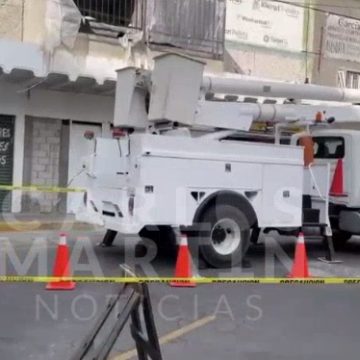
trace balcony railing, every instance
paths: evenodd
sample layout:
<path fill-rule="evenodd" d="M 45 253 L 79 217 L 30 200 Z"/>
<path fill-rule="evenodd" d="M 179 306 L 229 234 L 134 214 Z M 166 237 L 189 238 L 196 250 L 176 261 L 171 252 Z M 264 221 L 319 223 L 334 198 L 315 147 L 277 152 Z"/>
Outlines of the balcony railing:
<path fill-rule="evenodd" d="M 145 10 L 144 5 L 146 0 L 74 0 L 82 15 L 90 21 L 105 25 L 122 28 L 142 29 L 143 25 L 143 15 Z"/>
<path fill-rule="evenodd" d="M 213 58 L 222 58 L 224 51 L 225 17 L 226 7 L 226 0 L 74 0 L 85 20 L 81 31 L 108 35 L 110 30 L 111 36 L 119 37 L 127 32 L 127 29 L 144 30 L 144 38 L 150 46 L 161 49 L 170 47 L 177 48 L 189 53 L 193 53 Z"/>
<path fill-rule="evenodd" d="M 224 53 L 225 18 L 226 14 L 226 0 L 147 0 L 152 7 L 148 6 L 147 21 L 148 32 L 147 36 L 150 44 L 157 44 L 161 46 L 167 46 L 181 48 L 191 53 L 193 52 L 201 54 L 207 57 L 221 58 Z"/>

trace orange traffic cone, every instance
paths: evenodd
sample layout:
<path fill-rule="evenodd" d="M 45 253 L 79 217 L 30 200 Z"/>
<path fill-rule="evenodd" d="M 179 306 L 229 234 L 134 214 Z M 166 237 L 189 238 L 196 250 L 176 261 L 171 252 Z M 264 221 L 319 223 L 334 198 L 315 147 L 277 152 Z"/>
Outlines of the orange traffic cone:
<path fill-rule="evenodd" d="M 60 236 L 59 242 L 57 250 L 53 272 L 53 277 L 70 277 L 70 262 L 69 249 L 66 242 L 67 234 L 63 233 Z M 47 284 L 46 289 L 49 290 L 73 290 L 75 287 L 75 282 L 69 281 L 57 281 L 59 282 L 54 281 Z"/>
<path fill-rule="evenodd" d="M 308 262 L 305 244 L 304 240 L 304 236 L 302 232 L 300 232 L 298 236 L 295 253 L 295 256 L 293 266 L 291 271 L 289 275 L 287 276 L 290 278 L 306 278 L 311 277 L 308 267 Z"/>
<path fill-rule="evenodd" d="M 189 278 L 189 280 L 181 280 L 177 281 L 177 280 L 170 282 L 170 286 L 175 287 L 195 287 L 196 285 L 195 281 L 191 281 L 192 275 L 192 265 L 190 252 L 188 246 L 187 236 L 185 234 L 181 234 L 181 239 L 177 258 L 175 272 L 175 278 Z"/>
<path fill-rule="evenodd" d="M 337 163 L 332 182 L 330 193 L 331 196 L 347 196 L 344 192 L 343 175 L 343 160 L 340 158 Z"/>

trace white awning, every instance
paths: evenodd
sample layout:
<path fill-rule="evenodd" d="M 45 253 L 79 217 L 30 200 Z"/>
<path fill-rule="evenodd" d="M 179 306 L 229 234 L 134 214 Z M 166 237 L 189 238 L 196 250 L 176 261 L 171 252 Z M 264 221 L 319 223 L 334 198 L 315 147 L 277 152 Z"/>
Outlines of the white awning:
<path fill-rule="evenodd" d="M 19 68 L 14 68 L 9 72 L 5 72 L 3 68 L 0 65 L 0 81 L 4 81 L 13 84 L 17 85 L 21 88 L 20 92 L 35 89 L 43 89 L 55 91 L 59 91 L 88 94 L 94 94 L 108 96 L 114 96 L 115 92 L 115 86 L 116 82 L 112 80 L 105 80 L 105 82 L 101 84 L 98 83 L 95 78 L 79 76 L 75 81 L 71 81 L 67 75 L 58 73 L 50 73 L 46 76 L 42 77 L 37 76 L 31 71 Z"/>
<path fill-rule="evenodd" d="M 115 92 L 116 78 L 115 71 L 113 79 L 102 78 L 100 82 L 98 77 L 96 78 L 88 75 L 59 73 L 49 70 L 47 64 L 48 63 L 46 54 L 37 45 L 5 40 L 0 40 L 0 81 L 10 83 L 19 86 L 20 90 L 25 92 L 32 89 L 42 89 L 67 92 L 113 96 Z"/>

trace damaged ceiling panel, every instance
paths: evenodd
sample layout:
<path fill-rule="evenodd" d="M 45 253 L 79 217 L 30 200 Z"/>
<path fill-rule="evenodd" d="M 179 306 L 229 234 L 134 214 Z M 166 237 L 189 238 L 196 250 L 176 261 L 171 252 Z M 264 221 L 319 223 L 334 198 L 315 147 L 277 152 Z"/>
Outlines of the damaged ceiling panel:
<path fill-rule="evenodd" d="M 46 26 L 46 31 L 45 48 L 50 52 L 61 45 L 63 45 L 69 48 L 73 48 L 79 31 L 82 19 L 82 15 L 73 0 L 48 0 L 47 2 L 45 26 Z"/>

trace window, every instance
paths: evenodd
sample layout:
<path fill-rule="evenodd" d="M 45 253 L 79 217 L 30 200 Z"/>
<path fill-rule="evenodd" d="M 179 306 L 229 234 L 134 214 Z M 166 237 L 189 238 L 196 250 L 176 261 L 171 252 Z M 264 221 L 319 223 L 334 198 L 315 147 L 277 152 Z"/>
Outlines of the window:
<path fill-rule="evenodd" d="M 360 89 L 360 72 L 348 71 L 346 73 L 346 86 L 347 88 L 356 89 Z"/>
<path fill-rule="evenodd" d="M 142 26 L 142 13 L 144 0 L 74 0 L 82 15 L 87 18 L 87 23 L 93 22 L 116 27 L 120 27 L 140 29 Z M 90 30 L 89 28 L 83 26 L 83 31 Z"/>
<path fill-rule="evenodd" d="M 336 159 L 343 158 L 345 154 L 345 145 L 343 137 L 313 137 L 314 145 L 314 157 L 320 159 Z"/>

